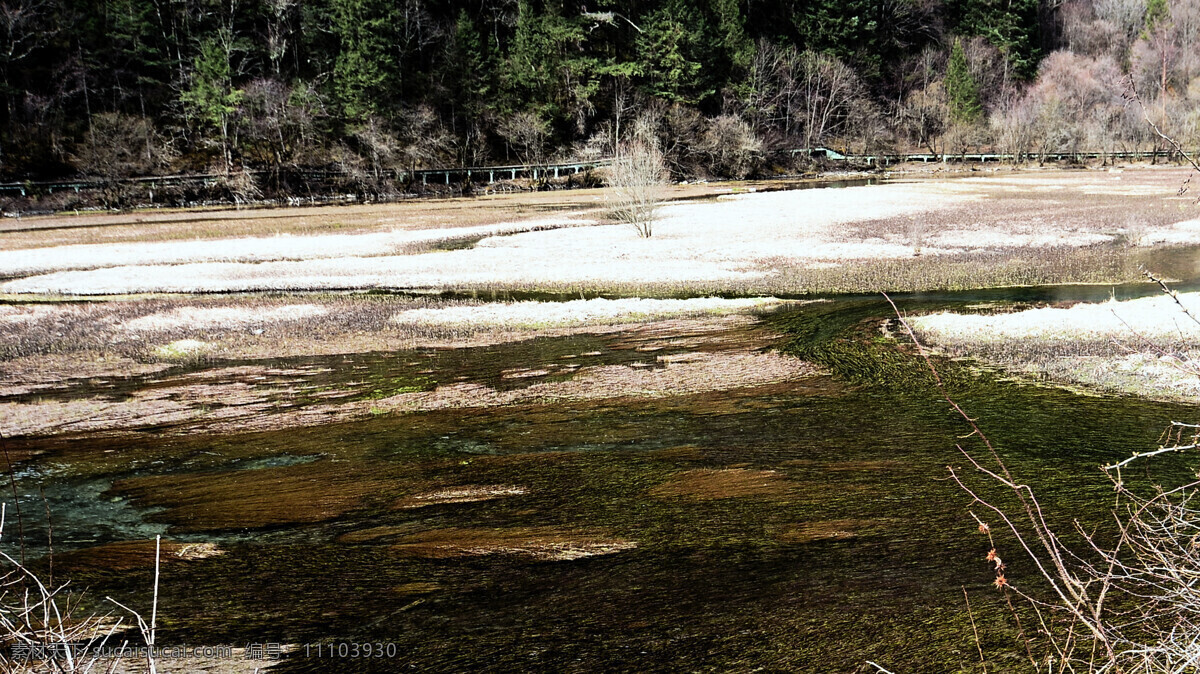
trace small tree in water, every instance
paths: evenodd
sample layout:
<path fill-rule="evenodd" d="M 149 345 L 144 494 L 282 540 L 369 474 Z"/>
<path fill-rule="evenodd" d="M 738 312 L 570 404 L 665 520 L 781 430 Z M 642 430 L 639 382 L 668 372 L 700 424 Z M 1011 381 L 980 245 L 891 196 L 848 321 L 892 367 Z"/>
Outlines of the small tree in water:
<path fill-rule="evenodd" d="M 610 217 L 615 221 L 630 225 L 635 229 L 640 237 L 645 238 L 652 236 L 656 213 L 662 202 L 662 188 L 666 185 L 667 177 L 663 156 L 655 140 L 639 138 L 620 145 L 616 156 L 609 170 L 609 191 Z"/>

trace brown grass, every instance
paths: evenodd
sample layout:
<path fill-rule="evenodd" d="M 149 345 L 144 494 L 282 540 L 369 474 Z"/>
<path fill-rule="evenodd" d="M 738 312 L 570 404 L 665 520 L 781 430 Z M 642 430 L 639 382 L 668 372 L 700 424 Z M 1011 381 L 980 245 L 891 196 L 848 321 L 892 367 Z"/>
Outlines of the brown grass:
<path fill-rule="evenodd" d="M 1132 394 L 1156 400 L 1195 402 L 1200 396 L 1200 372 L 1194 363 L 1200 362 L 1200 345 L 1195 324 L 1175 306 L 1172 298 L 1157 296 L 1122 302 L 1059 304 L 1020 311 L 1004 311 L 999 315 L 934 315 L 916 318 L 913 323 L 918 338 L 952 356 L 973 358 L 984 365 L 1003 369 L 1023 379 L 1063 386 L 1084 392 L 1112 392 Z M 1178 296 L 1192 306 L 1196 299 L 1190 293 Z"/>
<path fill-rule="evenodd" d="M 212 343 L 211 358 L 253 357 L 257 353 L 276 356 L 364 351 L 363 346 L 395 347 L 396 343 L 440 340 L 446 342 L 472 334 L 471 330 L 430 329 L 392 324 L 389 319 L 398 311 L 472 304 L 479 302 L 418 297 L 330 293 L 307 297 L 301 302 L 323 308 L 324 314 L 283 321 L 258 321 L 193 325 L 178 321 L 153 321 L 156 316 L 175 316 L 194 311 L 235 307 L 250 314 L 278 311 L 298 303 L 294 298 L 273 294 L 240 295 L 235 297 L 197 296 L 122 298 L 106 301 L 70 302 L 36 305 L 41 310 L 32 320 L 0 321 L 0 362 L 8 363 L 27 356 L 59 356 L 67 354 L 86 354 L 99 370 L 106 359 L 119 368 L 127 366 L 125 361 L 154 362 L 156 346 L 187 338 Z M 135 320 L 150 325 L 144 330 L 129 330 L 125 326 Z"/>
<path fill-rule="evenodd" d="M 251 528 L 328 521 L 364 505 L 368 498 L 395 486 L 392 482 L 375 475 L 356 473 L 327 461 L 319 461 L 315 463 L 271 469 L 233 471 L 219 474 L 157 475 L 124 479 L 113 484 L 113 491 L 136 502 L 145 502 L 166 508 L 163 518 L 174 523 L 177 531 L 217 530 Z"/>
<path fill-rule="evenodd" d="M 660 498 L 684 498 L 692 500 L 711 500 L 731 498 L 749 498 L 782 497 L 787 495 L 794 486 L 781 474 L 772 470 L 754 470 L 739 468 L 725 469 L 698 469 L 682 472 L 649 490 L 650 495 Z"/>
<path fill-rule="evenodd" d="M 788 293 L 845 293 L 926 291 L 1065 284 L 1124 283 L 1138 281 L 1144 253 L 1106 244 L 1082 248 L 1060 247 L 1028 249 L 1005 249 L 939 256 L 925 256 L 907 259 L 857 261 L 832 267 L 808 268 L 775 261 L 763 261 L 764 265 L 777 270 L 777 276 L 754 286 L 761 291 L 769 294 Z"/>
<path fill-rule="evenodd" d="M 393 509 L 413 509 L 436 505 L 480 502 L 528 493 L 526 488 L 512 485 L 463 485 L 448 487 L 403 498 L 395 503 Z"/>
<path fill-rule="evenodd" d="M 207 345 L 195 360 L 238 360 L 405 350 L 426 346 L 435 348 L 481 346 L 541 337 L 608 333 L 630 330 L 633 324 L 586 325 L 540 328 L 473 326 L 431 327 L 417 323 L 395 323 L 391 317 L 408 310 L 482 305 L 488 298 L 447 300 L 434 297 L 327 293 L 304 296 L 303 300 L 276 294 L 126 298 L 101 301 L 0 305 L 0 310 L 30 316 L 21 320 L 9 320 L 0 312 L 0 393 L 14 394 L 17 386 L 27 390 L 84 378 L 123 376 L 160 370 L 176 362 L 159 348 L 179 340 L 198 340 Z M 296 304 L 311 305 L 321 312 L 291 320 L 239 320 L 235 322 L 191 324 L 175 319 L 193 313 L 204 315 L 232 307 L 249 316 L 277 315 Z M 668 319 L 647 323 L 666 335 L 682 324 Z M 719 319 L 726 326 L 751 322 L 751 318 L 730 316 Z M 128 330 L 130 323 L 146 329 Z"/>
<path fill-rule="evenodd" d="M 530 362 L 521 377 L 505 379 L 510 387 L 495 389 L 474 370 L 434 373 L 442 384 L 431 391 L 409 392 L 387 397 L 363 396 L 372 386 L 347 374 L 333 382 L 323 381 L 324 391 L 311 391 L 315 376 L 329 373 L 316 367 L 282 368 L 254 365 L 204 367 L 204 359 L 284 356 L 370 345 L 381 351 L 390 343 L 395 351 L 418 344 L 447 346 L 433 338 L 423 341 L 379 318 L 379 305 L 394 306 L 385 298 L 334 301 L 334 306 L 353 315 L 358 301 L 364 303 L 362 323 L 379 320 L 379 330 L 338 341 L 347 319 L 325 316 L 284 326 L 271 326 L 261 335 L 222 336 L 204 331 L 197 334 L 174 330 L 151 334 L 133 349 L 180 337 L 212 339 L 207 350 L 189 371 L 147 379 L 115 400 L 102 389 L 77 397 L 66 395 L 92 381 L 75 377 L 84 363 L 88 377 L 116 377 L 156 370 L 125 357 L 81 353 L 21 357 L 0 365 L 0 392 L 12 395 L 34 391 L 48 397 L 42 399 L 0 402 L 0 430 L 10 435 L 36 435 L 75 432 L 122 435 L 150 425 L 167 434 L 236 433 L 316 425 L 360 419 L 379 414 L 468 407 L 483 408 L 631 397 L 656 398 L 799 381 L 817 372 L 811 365 L 765 349 L 779 337 L 742 315 L 710 319 L 678 319 L 640 325 L 601 326 L 509 333 L 485 332 L 455 340 L 481 343 L 593 332 L 608 335 L 606 351 L 631 350 L 646 355 L 630 365 L 586 365 L 586 361 L 565 358 Z M 46 336 L 52 349 L 58 345 L 57 329 L 70 333 L 87 329 L 65 320 L 35 329 L 34 336 Z M 74 319 L 104 325 L 92 310 L 76 314 L 68 308 Z M 306 398 L 297 405 L 302 388 Z"/>
<path fill-rule="evenodd" d="M 503 554 L 549 561 L 567 561 L 584 557 L 612 554 L 637 547 L 636 542 L 614 537 L 600 529 L 574 530 L 546 527 L 529 527 L 494 529 L 452 527 L 423 532 L 404 537 L 391 546 L 391 550 L 401 555 L 428 558 L 443 558 Z"/>
<path fill-rule="evenodd" d="M 133 570 L 152 570 L 155 564 L 156 548 L 154 539 L 117 542 L 55 554 L 55 565 L 67 570 L 90 569 L 101 569 L 111 572 L 121 572 Z M 211 543 L 190 543 L 165 541 L 161 543 L 161 564 L 169 564 L 206 559 L 224 554 L 224 550 Z"/>
<path fill-rule="evenodd" d="M 926 290 L 1055 283 L 1110 283 L 1132 279 L 1151 242 L 1194 239 L 1196 231 L 1172 231 L 1167 225 L 1190 218 L 1187 200 L 1173 197 L 1184 171 L 1136 169 L 1120 175 L 1101 171 L 1006 174 L 981 180 L 942 180 L 922 191 L 947 197 L 919 214 L 865 219 L 842 214 L 829 243 L 855 243 L 864 259 L 841 257 L 815 258 L 783 252 L 778 260 L 754 252 L 737 268 L 767 275 L 744 278 L 714 270 L 671 271 L 693 280 L 626 282 L 624 274 L 592 280 L 542 269 L 543 279 L 534 285 L 500 272 L 492 282 L 452 269 L 383 265 L 379 274 L 399 274 L 396 284 L 483 290 L 546 290 L 573 293 L 581 289 L 655 296 L 725 292 L 749 294 Z M 505 197 L 428 201 L 401 204 L 255 212 L 248 220 L 245 213 L 205 214 L 192 225 L 212 231 L 188 231 L 181 214 L 161 215 L 167 222 L 149 223 L 155 227 L 184 227 L 182 238 L 269 234 L 260 221 L 288 223 L 280 232 L 323 231 L 322 219 L 350 213 L 360 220 L 344 228 L 352 232 L 479 224 L 545 214 L 556 209 L 593 209 L 602 203 L 598 192 L 579 192 L 509 195 Z M 292 262 L 265 269 L 254 265 L 236 265 L 237 279 L 191 269 L 185 279 L 170 279 L 170 272 L 157 269 L 161 281 L 107 274 L 64 277 L 29 287 L 62 287 L 87 293 L 89 284 L 104 283 L 115 293 L 122 288 L 307 288 L 334 285 L 373 287 L 382 284 L 370 264 L 349 272 L 339 265 L 320 267 L 327 276 L 314 279 Z M 111 232 L 96 240 L 161 240 L 164 232 L 148 231 L 117 219 Z M 79 242 L 79 237 L 62 229 L 12 233 L 40 237 L 36 242 L 5 241 L 11 247 Z M 727 186 L 671 187 L 677 197 L 710 195 L 740 188 Z M 910 247 L 921 254 L 886 260 L 870 260 L 872 247 L 894 251 Z M 1109 242 L 1080 248 L 1081 243 L 1103 240 Z M 497 208 L 504 217 L 490 217 Z M 133 226 L 127 237 L 120 231 Z M 783 239 L 792 244 L 804 239 Z"/>
<path fill-rule="evenodd" d="M 777 531 L 775 537 L 782 542 L 789 543 L 807 543 L 824 540 L 848 539 L 857 537 L 861 529 L 874 523 L 866 520 L 844 519 L 801 523 Z"/>
<path fill-rule="evenodd" d="M 780 381 L 794 380 L 817 374 L 818 370 L 810 364 L 775 353 L 751 353 L 725 352 L 704 354 L 696 353 L 687 361 L 676 360 L 659 369 L 637 368 L 638 364 L 603 366 L 579 369 L 572 379 L 560 382 L 540 382 L 524 388 L 499 391 L 478 384 L 466 383 L 443 386 L 433 391 L 407 394 L 375 401 L 378 408 L 401 411 L 427 410 L 460 407 L 481 407 L 607 398 L 671 396 L 755 386 Z"/>
<path fill-rule="evenodd" d="M 549 214 L 583 213 L 603 208 L 604 190 L 583 189 L 545 192 L 522 192 L 449 199 L 421 199 L 396 203 L 243 210 L 147 210 L 124 213 L 86 213 L 21 218 L 0 223 L 4 250 L 78 244 L 211 239 L 235 236 L 266 236 L 282 234 L 362 233 L 379 231 L 476 226 L 544 217 Z M 688 199 L 730 192 L 731 186 L 687 185 L 666 188 L 667 199 Z"/>

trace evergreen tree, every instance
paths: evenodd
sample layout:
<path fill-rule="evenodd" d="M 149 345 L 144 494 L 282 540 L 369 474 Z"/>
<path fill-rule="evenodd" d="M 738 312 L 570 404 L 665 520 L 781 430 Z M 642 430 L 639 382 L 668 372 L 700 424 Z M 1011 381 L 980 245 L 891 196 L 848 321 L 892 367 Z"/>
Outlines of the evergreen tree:
<path fill-rule="evenodd" d="M 1039 48 L 1040 34 L 1039 0 L 948 0 L 946 6 L 950 20 L 950 28 L 957 34 L 968 36 L 982 36 L 1003 53 L 1019 77 L 1032 78 L 1036 73 L 1037 65 L 1041 55 Z"/>
<path fill-rule="evenodd" d="M 451 71 L 451 77 L 454 82 L 452 94 L 458 103 L 463 115 L 474 116 L 481 114 L 487 99 L 492 92 L 492 65 L 483 40 L 472 19 L 465 10 L 460 10 L 455 23 L 454 38 L 451 45 L 449 58 L 446 65 Z"/>
<path fill-rule="evenodd" d="M 229 142 L 230 120 L 242 98 L 242 92 L 233 87 L 231 58 L 233 46 L 233 36 L 226 30 L 222 29 L 201 42 L 198 53 L 193 62 L 190 87 L 181 94 L 181 101 L 191 117 L 202 127 L 219 132 L 223 157 L 227 168 L 233 163 Z"/>
<path fill-rule="evenodd" d="M 395 24 L 393 5 L 386 0 L 331 0 L 332 30 L 338 39 L 338 50 L 333 71 L 333 93 L 347 119 L 351 121 L 360 121 L 380 111 L 395 77 L 396 65 L 391 48 L 395 43 L 392 29 Z"/>
<path fill-rule="evenodd" d="M 955 40 L 947 68 L 945 87 L 951 120 L 968 124 L 975 123 L 981 117 L 982 109 L 978 88 L 969 66 L 960 40 Z"/>
<path fill-rule="evenodd" d="M 779 110 L 794 110 L 799 85 L 795 63 L 763 56 L 810 52 L 838 59 L 865 85 L 864 104 L 900 101 L 909 93 L 904 71 L 929 44 L 951 44 L 944 35 L 981 36 L 1005 55 L 1009 81 L 1035 75 L 1041 51 L 1055 49 L 1051 4 L 1037 0 L 448 0 L 254 0 L 231 3 L 201 0 L 3 0 L 10 5 L 0 39 L 0 166 L 8 180 L 69 174 L 80 147 L 99 148 L 91 120 L 102 115 L 161 139 L 178 153 L 183 171 L 204 161 L 219 138 L 227 162 L 240 148 L 232 147 L 271 111 L 303 111 L 304 147 L 362 149 L 363 125 L 375 117 L 375 128 L 408 135 L 417 114 L 424 128 L 445 129 L 464 163 L 496 156 L 505 145 L 556 150 L 586 141 L 602 124 L 621 137 L 647 97 L 668 102 L 677 122 L 694 137 L 710 118 L 737 105 Z M 944 90 L 955 121 L 976 121 L 981 117 L 980 82 L 972 80 L 961 45 L 954 45 Z M 1186 51 L 1186 35 L 1169 32 L 1178 0 L 1145 0 L 1135 26 Z M 755 132 L 790 137 L 795 120 L 789 114 L 755 116 Z M 283 104 L 287 90 L 306 90 L 320 102 L 300 107 Z M 300 161 L 326 161 L 316 150 Z M 253 45 L 236 36 L 255 36 Z"/>
<path fill-rule="evenodd" d="M 106 38 L 94 47 L 98 63 L 106 63 L 112 74 L 111 83 L 117 94 L 133 97 L 136 103 L 130 109 L 141 114 L 161 108 L 163 95 L 169 88 L 173 63 L 169 49 L 156 37 L 154 4 L 132 0 L 108 0 L 104 3 L 103 32 Z M 96 78 L 98 85 L 102 78 Z"/>
<path fill-rule="evenodd" d="M 1147 32 L 1152 31 L 1161 23 L 1170 19 L 1170 7 L 1167 0 L 1147 0 L 1145 4 L 1145 27 Z"/>
<path fill-rule="evenodd" d="M 592 99 L 599 87 L 600 61 L 587 50 L 585 31 L 579 16 L 567 16 L 561 3 L 550 2 L 539 12 L 529 0 L 521 0 L 518 4 L 518 20 L 506 61 L 504 76 L 507 99 L 504 114 L 532 109 L 540 117 L 547 118 L 561 128 L 572 122 L 582 131 L 583 119 L 593 107 Z"/>
<path fill-rule="evenodd" d="M 667 6 L 652 14 L 638 40 L 638 59 L 642 67 L 642 87 L 652 96 L 670 101 L 694 104 L 706 99 L 715 92 L 714 88 L 705 87 L 706 82 L 701 61 L 698 56 L 705 44 L 713 44 L 705 40 L 701 17 L 686 3 L 672 2 Z"/>
<path fill-rule="evenodd" d="M 721 38 L 721 45 L 725 53 L 724 55 L 735 73 L 743 70 L 749 66 L 754 55 L 754 44 L 747 35 L 739 0 L 712 0 L 712 8 L 717 20 L 717 25 Z"/>

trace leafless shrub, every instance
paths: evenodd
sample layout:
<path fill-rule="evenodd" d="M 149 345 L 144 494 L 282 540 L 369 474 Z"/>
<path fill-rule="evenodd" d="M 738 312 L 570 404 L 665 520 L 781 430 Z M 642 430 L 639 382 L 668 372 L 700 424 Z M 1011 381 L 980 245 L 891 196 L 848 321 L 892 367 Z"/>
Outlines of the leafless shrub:
<path fill-rule="evenodd" d="M 512 150 L 516 151 L 522 163 L 529 165 L 540 164 L 543 160 L 545 146 L 550 133 L 549 123 L 536 111 L 529 110 L 515 113 L 501 121 L 497 129 L 498 133 Z"/>
<path fill-rule="evenodd" d="M 0 549 L 0 642 L 9 647 L 8 652 L 0 652 L 0 670 L 7 672 L 46 671 L 67 674 L 87 674 L 93 671 L 112 671 L 120 661 L 120 655 L 112 656 L 109 650 L 119 653 L 128 645 L 127 639 L 118 645 L 115 641 L 126 620 L 109 614 L 78 615 L 80 607 L 79 595 L 69 592 L 69 582 L 55 583 L 52 574 L 46 579 Z M 156 538 L 154 601 L 149 624 L 137 612 L 108 597 L 108 601 L 126 611 L 133 617 L 146 646 L 146 666 L 151 674 L 157 672 L 154 653 L 161 541 Z M 3 534 L 7 504 L 0 504 L 0 539 Z"/>
<path fill-rule="evenodd" d="M 631 131 L 625 138 L 657 143 L 656 147 L 661 152 L 665 166 L 673 176 L 694 176 L 706 174 L 706 158 L 703 152 L 699 149 L 706 125 L 705 117 L 694 108 L 677 103 L 669 105 L 653 100 L 646 104 L 630 125 Z M 621 152 L 622 147 L 619 143 L 616 151 Z M 629 142 L 622 138 L 617 138 L 622 142 Z"/>
<path fill-rule="evenodd" d="M 948 465 L 950 476 L 990 517 L 981 518 L 970 512 L 989 541 L 987 559 L 995 576 L 993 584 L 1004 596 L 1034 671 L 1116 672 L 1147 673 L 1194 671 L 1200 660 L 1200 586 L 1200 511 L 1192 506 L 1200 481 L 1171 489 L 1157 488 L 1149 495 L 1132 490 L 1122 478 L 1122 469 L 1134 462 L 1161 454 L 1200 449 L 1200 425 L 1173 421 L 1160 447 L 1103 467 L 1118 496 L 1112 514 L 1115 527 L 1106 531 L 1088 530 L 1075 521 L 1073 533 L 1058 531 L 1050 523 L 1051 517 L 1030 486 L 1018 480 L 977 423 L 949 395 L 934 364 L 897 308 L 900 324 L 927 363 L 942 397 L 972 430 L 964 439 L 975 437 L 983 448 L 956 447 L 981 480 Z M 1034 565 L 1035 577 L 1018 581 L 1008 577 L 1004 547 L 1007 543 Z M 1025 603 L 1036 622 L 1023 625 L 1012 597 Z M 1007 541 L 999 543 L 986 518 L 1002 521 Z M 998 486 L 1006 496 L 993 498 L 983 489 Z M 1071 534 L 1080 542 L 1072 546 L 1064 542 Z"/>
<path fill-rule="evenodd" d="M 938 154 L 945 148 L 938 144 L 949 119 L 949 109 L 940 73 L 945 70 L 945 54 L 939 49 L 928 47 L 917 56 L 902 64 L 906 89 L 896 107 L 896 121 L 898 129 L 906 135 L 910 143 L 926 148 L 930 153 Z"/>
<path fill-rule="evenodd" d="M 76 148 L 72 158 L 78 167 L 87 175 L 115 179 L 149 174 L 167 167 L 174 157 L 174 152 L 150 119 L 116 113 L 104 113 L 93 116 L 89 130 Z"/>
<path fill-rule="evenodd" d="M 262 192 L 253 173 L 244 169 L 232 170 L 222 175 L 218 185 L 228 192 L 236 207 L 240 207 L 244 203 L 250 203 L 262 198 Z"/>
<path fill-rule="evenodd" d="M 449 161 L 454 142 L 452 134 L 444 127 L 433 110 L 427 106 L 419 106 L 403 115 L 403 133 L 404 143 L 399 155 L 410 172 L 423 167 L 443 165 Z M 479 157 L 483 151 L 478 148 L 472 149 L 467 145 L 462 156 Z M 475 144 L 480 143 L 480 139 L 476 133 Z"/>
<path fill-rule="evenodd" d="M 392 167 L 400 150 L 400 143 L 385 122 L 377 117 L 371 116 L 364 122 L 353 129 L 352 133 L 354 138 L 362 150 L 362 154 L 368 158 L 370 169 L 377 181 L 381 178 L 383 171 Z"/>
<path fill-rule="evenodd" d="M 663 157 L 655 141 L 638 139 L 623 145 L 609 169 L 609 193 L 610 217 L 614 220 L 632 226 L 641 238 L 649 238 L 652 234 L 656 213 L 662 202 L 662 189 L 666 182 L 666 173 Z"/>
<path fill-rule="evenodd" d="M 613 145 L 613 131 L 609 125 L 602 125 L 599 129 L 585 140 L 577 143 L 572 148 L 571 154 L 582 160 L 595 160 L 604 157 Z"/>
<path fill-rule="evenodd" d="M 710 121 L 703 135 L 702 148 L 710 157 L 708 164 L 714 173 L 731 178 L 740 180 L 754 172 L 762 158 L 763 143 L 750 125 L 736 115 L 722 115 Z"/>
<path fill-rule="evenodd" d="M 805 147 L 815 147 L 842 133 L 851 120 L 849 113 L 853 102 L 862 95 L 863 84 L 854 71 L 836 57 L 811 51 L 807 51 L 800 55 L 801 70 L 796 85 L 800 105 L 796 113 L 804 131 Z"/>
<path fill-rule="evenodd" d="M 301 82 L 291 85 L 272 79 L 255 79 L 243 88 L 244 97 L 239 105 L 236 122 L 243 160 L 255 166 L 266 166 L 277 170 L 284 166 L 302 164 L 306 162 L 320 163 L 319 148 L 321 144 L 315 131 L 317 120 L 325 114 L 321 97 L 311 85 Z M 295 4 L 294 0 L 274 0 L 269 4 L 273 9 Z"/>

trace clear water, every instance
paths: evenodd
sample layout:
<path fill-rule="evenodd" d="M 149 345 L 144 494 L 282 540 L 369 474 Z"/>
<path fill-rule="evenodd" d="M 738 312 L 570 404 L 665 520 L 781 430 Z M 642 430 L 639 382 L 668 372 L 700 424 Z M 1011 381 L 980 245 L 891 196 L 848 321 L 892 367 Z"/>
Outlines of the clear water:
<path fill-rule="evenodd" d="M 398 658 L 384 661 L 286 661 L 285 671 L 854 671 L 869 659 L 902 671 L 958 671 L 977 660 L 960 588 L 970 591 L 985 651 L 999 663 L 1016 662 L 1021 647 L 983 557 L 988 547 L 968 514 L 969 498 L 947 479 L 946 466 L 965 463 L 955 448 L 965 428 L 940 398 L 921 362 L 877 330 L 891 310 L 878 298 L 845 298 L 770 316 L 767 321 L 787 336 L 776 347 L 826 366 L 832 374 L 792 384 L 664 399 L 613 400 L 427 412 L 335 425 L 224 437 L 172 437 L 151 433 L 137 440 L 78 437 L 8 442 L 13 455 L 37 454 L 18 465 L 27 555 L 45 552 L 45 510 L 53 517 L 56 573 L 69 575 L 94 598 L 111 594 L 146 601 L 152 577 L 145 564 L 114 572 L 97 563 L 87 547 L 163 533 L 171 540 L 218 543 L 225 555 L 163 566 L 160 643 L 368 641 L 398 644 Z M 1192 408 L 1004 382 L 955 362 L 942 364 L 954 397 L 988 432 L 1019 479 L 1033 485 L 1064 529 L 1072 518 L 1100 524 L 1112 492 L 1097 466 L 1153 444 L 1170 419 L 1192 419 Z M 470 379 L 508 387 L 500 371 L 592 351 L 592 365 L 655 358 L 616 346 L 617 335 L 552 339 L 499 347 L 272 361 L 272 366 L 313 368 L 323 388 L 348 384 L 361 397 L 424 377 L 430 382 Z M 637 542 L 636 548 L 566 562 L 509 554 L 412 555 L 411 536 L 432 531 L 503 532 Z M 662 489 L 697 471 L 731 470 L 771 472 L 771 489 L 745 492 L 702 481 L 681 496 Z M 907 312 L 991 300 L 1024 302 L 1069 291 L 1056 289 L 903 297 Z M 404 507 L 416 494 L 469 485 L 518 486 L 523 492 L 486 500 Z M 1036 573 L 1000 535 L 1011 581 L 1036 588 Z M 1186 463 L 1167 458 L 1133 479 L 1171 483 L 1188 474 Z"/>

